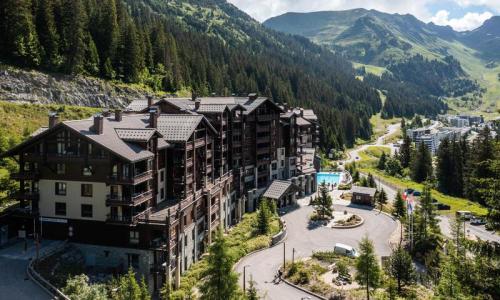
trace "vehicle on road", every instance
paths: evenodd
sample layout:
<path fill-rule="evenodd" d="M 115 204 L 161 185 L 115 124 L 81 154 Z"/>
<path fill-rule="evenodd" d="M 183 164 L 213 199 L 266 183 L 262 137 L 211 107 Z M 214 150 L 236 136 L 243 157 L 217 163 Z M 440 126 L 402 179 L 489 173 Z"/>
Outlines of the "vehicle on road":
<path fill-rule="evenodd" d="M 334 249 L 334 253 L 354 258 L 359 256 L 359 254 L 356 250 L 356 249 L 351 246 L 339 243 L 336 243 Z"/>
<path fill-rule="evenodd" d="M 471 225 L 485 225 L 486 223 L 486 221 L 484 219 L 476 217 L 473 217 L 470 222 Z"/>
<path fill-rule="evenodd" d="M 359 160 L 359 157 L 357 156 L 354 158 L 357 160 Z"/>
<path fill-rule="evenodd" d="M 470 220 L 473 216 L 471 212 L 469 211 L 457 211 L 456 214 L 456 216 L 463 219 L 464 220 Z"/>

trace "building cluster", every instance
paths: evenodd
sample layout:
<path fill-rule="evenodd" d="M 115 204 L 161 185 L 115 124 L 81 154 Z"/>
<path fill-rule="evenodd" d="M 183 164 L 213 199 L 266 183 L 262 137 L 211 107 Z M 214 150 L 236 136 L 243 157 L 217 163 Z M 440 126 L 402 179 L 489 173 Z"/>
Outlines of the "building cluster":
<path fill-rule="evenodd" d="M 417 146 L 422 143 L 426 145 L 432 155 L 435 155 L 442 141 L 447 138 L 449 140 L 462 138 L 468 135 L 471 130 L 471 127 L 422 127 L 424 128 L 408 129 L 407 134 L 410 138 Z"/>
<path fill-rule="evenodd" d="M 477 116 L 465 115 L 461 114 L 463 115 L 441 115 L 437 118 L 441 121 L 447 124 L 452 127 L 467 127 L 476 126 L 484 123 L 484 119 L 483 116 Z"/>
<path fill-rule="evenodd" d="M 20 182 L 20 190 L 16 196 L 22 210 L 12 216 L 10 232 L 25 231 L 37 237 L 70 241 L 82 251 L 89 265 L 119 267 L 124 270 L 131 266 L 144 275 L 153 289 L 158 290 L 166 280 L 178 286 L 181 274 L 205 252 L 217 227 L 227 228 L 239 222 L 244 214 L 255 210 L 263 193 L 278 202 L 278 206 L 293 204 L 296 198 L 316 191 L 316 173 L 319 167 L 316 154 L 316 146 L 319 140 L 318 120 L 313 111 L 276 104 L 272 100 L 252 94 L 247 97 L 170 98 L 139 100 L 132 102 L 127 109 L 99 114 L 90 119 L 60 122 L 56 114 L 49 115 L 49 126 L 38 129 L 28 140 L 1 155 L 15 158 L 19 163 L 19 173 L 10 176 Z"/>

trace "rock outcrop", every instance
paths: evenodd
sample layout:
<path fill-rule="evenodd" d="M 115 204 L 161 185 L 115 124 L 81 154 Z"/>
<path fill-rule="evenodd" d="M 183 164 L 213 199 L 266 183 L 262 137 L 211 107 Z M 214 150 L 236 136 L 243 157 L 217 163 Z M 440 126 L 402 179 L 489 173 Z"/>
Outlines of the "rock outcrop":
<path fill-rule="evenodd" d="M 0 69 L 0 100 L 16 102 L 24 102 L 44 104 L 62 104 L 95 107 L 114 107 L 119 108 L 124 107 L 133 100 L 138 99 L 146 99 L 147 92 L 122 85 L 99 79 L 80 76 L 58 75 L 52 75 L 43 73 L 36 71 L 29 71 L 2 66 Z"/>

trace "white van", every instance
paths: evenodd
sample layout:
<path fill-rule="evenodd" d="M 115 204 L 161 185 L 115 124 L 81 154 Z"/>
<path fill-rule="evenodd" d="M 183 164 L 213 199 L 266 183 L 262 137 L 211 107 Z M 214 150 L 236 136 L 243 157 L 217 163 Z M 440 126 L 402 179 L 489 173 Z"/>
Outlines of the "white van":
<path fill-rule="evenodd" d="M 343 255 L 354 258 L 359 256 L 355 248 L 351 247 L 351 246 L 339 243 L 336 243 L 334 248 L 334 252 L 338 254 Z"/>

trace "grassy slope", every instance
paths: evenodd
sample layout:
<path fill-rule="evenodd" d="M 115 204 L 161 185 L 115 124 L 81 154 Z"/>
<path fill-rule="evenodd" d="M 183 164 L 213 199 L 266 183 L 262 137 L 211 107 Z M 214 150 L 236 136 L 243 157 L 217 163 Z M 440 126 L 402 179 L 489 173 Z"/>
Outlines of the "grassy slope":
<path fill-rule="evenodd" d="M 401 190 L 409 188 L 421 191 L 423 190 L 423 184 L 420 184 L 405 178 L 398 178 L 390 176 L 379 170 L 374 167 L 383 150 L 387 154 L 389 148 L 372 146 L 365 151 L 360 152 L 360 159 L 359 166 L 361 171 L 365 173 L 371 173 L 375 176 L 380 178 L 387 182 L 400 188 Z M 451 211 L 439 211 L 443 214 L 453 214 L 459 210 L 467 210 L 479 215 L 486 215 L 488 209 L 478 204 L 467 200 L 467 199 L 449 196 L 442 193 L 434 189 L 432 191 L 433 197 L 440 202 L 451 206 Z"/>

